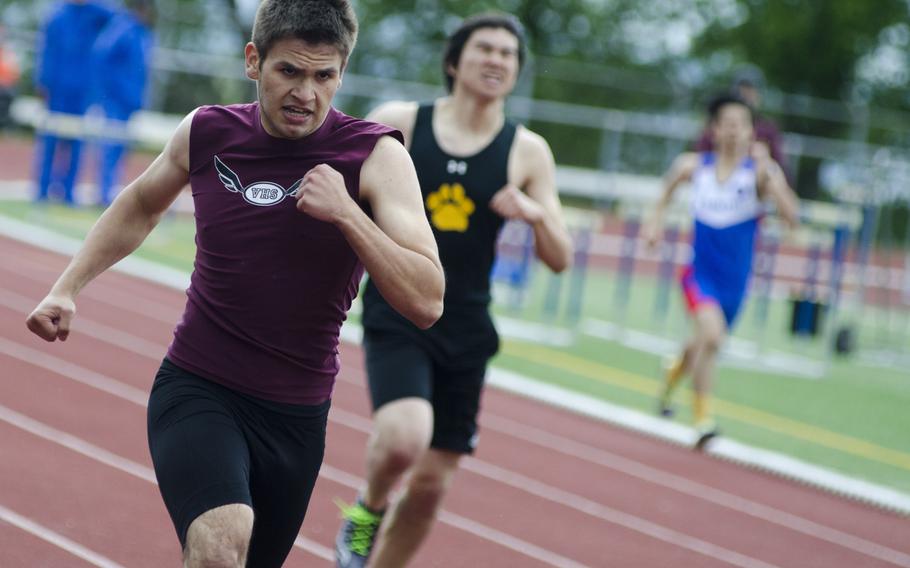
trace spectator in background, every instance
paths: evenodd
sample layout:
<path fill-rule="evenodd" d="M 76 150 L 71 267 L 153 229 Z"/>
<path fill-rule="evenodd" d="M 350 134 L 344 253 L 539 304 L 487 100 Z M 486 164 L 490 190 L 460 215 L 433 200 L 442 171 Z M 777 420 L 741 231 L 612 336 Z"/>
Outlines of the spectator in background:
<path fill-rule="evenodd" d="M 755 113 L 754 134 L 755 141 L 752 150 L 753 157 L 758 158 L 770 157 L 780 165 L 786 176 L 788 168 L 782 149 L 782 139 L 779 129 L 773 121 L 760 115 L 761 98 L 765 85 L 764 74 L 755 66 L 748 65 L 741 68 L 736 72 L 731 88 L 733 94 L 742 99 L 750 105 Z M 696 144 L 695 150 L 700 153 L 705 152 L 712 152 L 714 148 L 712 137 L 711 126 L 707 124 Z"/>
<path fill-rule="evenodd" d="M 83 117 L 90 103 L 90 85 L 86 79 L 85 66 L 93 43 L 114 12 L 106 5 L 90 0 L 67 0 L 54 6 L 44 24 L 37 49 L 36 86 L 39 95 L 45 100 L 50 116 L 40 135 L 37 147 L 38 185 L 36 199 L 45 202 L 49 197 L 52 184 L 62 184 L 64 203 L 75 205 L 74 190 L 82 148 L 81 133 L 77 128 L 63 128 L 65 122 L 60 120 L 60 116 Z"/>
<path fill-rule="evenodd" d="M 101 32 L 91 49 L 92 102 L 100 107 L 105 119 L 104 137 L 99 147 L 98 179 L 100 205 L 106 207 L 111 203 L 120 180 L 128 139 L 127 124 L 134 112 L 142 108 L 145 94 L 153 39 L 151 28 L 154 16 L 153 0 L 126 0 L 125 5 L 126 10 L 115 14 Z"/>
<path fill-rule="evenodd" d="M 20 70 L 17 62 L 14 56 L 5 43 L 4 39 L 4 30 L 0 26 L 0 129 L 5 128 L 11 124 L 10 109 L 11 103 L 15 95 L 15 90 L 19 80 L 20 74 Z"/>

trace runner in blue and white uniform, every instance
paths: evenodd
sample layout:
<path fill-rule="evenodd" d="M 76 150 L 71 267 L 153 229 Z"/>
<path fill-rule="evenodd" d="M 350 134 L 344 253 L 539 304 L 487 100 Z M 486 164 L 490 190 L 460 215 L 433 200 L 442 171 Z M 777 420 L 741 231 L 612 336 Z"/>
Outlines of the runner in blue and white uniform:
<path fill-rule="evenodd" d="M 692 262 L 682 271 L 681 282 L 688 309 L 694 324 L 694 333 L 677 360 L 668 371 L 659 404 L 661 415 L 672 415 L 671 395 L 682 377 L 688 372 L 692 372 L 694 385 L 693 418 L 697 433 L 696 448 L 702 449 L 706 442 L 719 433 L 710 410 L 710 390 L 718 349 L 732 327 L 746 294 L 750 276 L 759 221 L 765 208 L 762 201 L 769 199 L 775 204 L 779 215 L 792 227 L 797 223 L 798 201 L 777 163 L 770 157 L 754 158 L 749 155 L 754 134 L 752 110 L 746 102 L 732 95 L 723 95 L 714 99 L 708 108 L 715 151 L 710 153 L 684 153 L 677 158 L 666 176 L 663 193 L 644 228 L 644 236 L 652 246 L 663 234 L 664 213 L 676 189 L 684 182 L 691 182 L 692 211 L 694 219 Z"/>

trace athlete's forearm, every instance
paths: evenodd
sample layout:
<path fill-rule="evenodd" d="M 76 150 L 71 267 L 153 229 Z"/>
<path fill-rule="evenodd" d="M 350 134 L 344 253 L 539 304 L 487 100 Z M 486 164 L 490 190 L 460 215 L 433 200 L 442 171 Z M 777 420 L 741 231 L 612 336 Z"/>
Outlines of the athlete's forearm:
<path fill-rule="evenodd" d="M 430 250 L 424 251 L 412 250 L 399 245 L 387 235 L 359 208 L 354 208 L 344 219 L 336 223 L 365 267 L 372 280 L 388 303 L 403 316 L 423 330 L 429 327 L 441 316 L 444 290 L 444 278 L 434 243 Z"/>
<path fill-rule="evenodd" d="M 799 225 L 799 210 L 800 206 L 798 197 L 796 195 L 786 182 L 782 175 L 773 194 L 775 199 L 779 215 L 789 224 L 792 229 Z"/>
<path fill-rule="evenodd" d="M 562 222 L 552 213 L 545 210 L 540 220 L 532 225 L 535 238 L 535 250 L 539 259 L 547 265 L 549 269 L 555 273 L 560 273 L 572 265 L 574 248 L 571 237 Z"/>
<path fill-rule="evenodd" d="M 52 288 L 51 294 L 73 298 L 93 279 L 118 261 L 130 254 L 140 245 L 157 223 L 159 216 L 147 213 L 133 194 L 127 193 L 116 200 L 102 215 L 88 233 L 82 246 Z"/>
<path fill-rule="evenodd" d="M 775 161 L 770 161 L 765 170 L 765 183 L 777 209 L 778 214 L 792 229 L 799 225 L 799 199 L 788 183 L 779 165 Z"/>
<path fill-rule="evenodd" d="M 650 211 L 645 216 L 645 222 L 647 223 L 663 225 L 666 213 L 669 203 L 669 197 L 668 199 L 665 193 L 653 206 Z"/>
<path fill-rule="evenodd" d="M 658 223 L 662 225 L 666 211 L 669 206 L 678 187 L 686 181 L 690 181 L 693 174 L 698 163 L 698 155 L 690 153 L 686 153 L 677 157 L 669 170 L 664 176 L 661 193 L 653 208 L 649 221 L 653 223 Z"/>

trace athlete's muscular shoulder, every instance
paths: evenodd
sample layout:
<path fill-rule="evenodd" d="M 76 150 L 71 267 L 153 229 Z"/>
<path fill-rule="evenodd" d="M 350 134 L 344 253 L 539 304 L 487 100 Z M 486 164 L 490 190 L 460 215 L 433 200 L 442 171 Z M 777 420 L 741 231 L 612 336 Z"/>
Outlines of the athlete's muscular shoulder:
<path fill-rule="evenodd" d="M 406 149 L 410 147 L 418 107 L 418 103 L 409 101 L 391 101 L 382 104 L 371 111 L 365 119 L 380 123 L 399 130 L 403 135 Z"/>
<path fill-rule="evenodd" d="M 542 155 L 550 152 L 550 147 L 546 140 L 540 135 L 534 132 L 522 125 L 518 125 L 516 130 L 515 141 L 516 150 L 525 158 L 538 158 Z"/>
<path fill-rule="evenodd" d="M 165 149 L 166 155 L 174 164 L 189 172 L 189 160 L 190 138 L 192 123 L 199 109 L 197 108 L 188 113 L 181 121 Z"/>
<path fill-rule="evenodd" d="M 691 180 L 696 171 L 702 163 L 702 155 L 695 152 L 685 152 L 678 155 L 674 160 L 670 168 L 665 176 L 665 179 L 678 182 Z"/>
<path fill-rule="evenodd" d="M 696 152 L 683 152 L 677 156 L 674 162 L 676 164 L 681 168 L 690 171 L 696 170 L 703 160 L 703 155 Z"/>
<path fill-rule="evenodd" d="M 189 154 L 191 125 L 196 111 L 194 110 L 183 119 L 161 153 L 146 170 L 124 189 L 124 193 L 134 196 L 145 212 L 157 214 L 163 212 L 174 200 L 189 180 L 190 176 Z"/>
<path fill-rule="evenodd" d="M 520 125 L 517 128 L 511 151 L 509 168 L 510 172 L 510 179 L 515 180 L 520 187 L 525 186 L 527 182 L 543 175 L 547 176 L 552 175 L 555 168 L 555 161 L 549 145 L 542 136 Z"/>
<path fill-rule="evenodd" d="M 766 180 L 778 175 L 783 175 L 782 170 L 777 162 L 769 155 L 753 158 L 755 166 L 756 176 L 760 184 L 764 184 Z"/>

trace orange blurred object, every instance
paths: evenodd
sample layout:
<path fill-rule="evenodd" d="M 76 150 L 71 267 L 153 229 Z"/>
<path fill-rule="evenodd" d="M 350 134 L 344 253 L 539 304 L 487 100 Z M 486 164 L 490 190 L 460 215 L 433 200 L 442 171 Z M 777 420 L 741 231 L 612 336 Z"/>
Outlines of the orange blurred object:
<path fill-rule="evenodd" d="M 14 57 L 4 46 L 0 45 L 0 88 L 12 88 L 18 82 L 20 75 L 20 69 Z"/>

